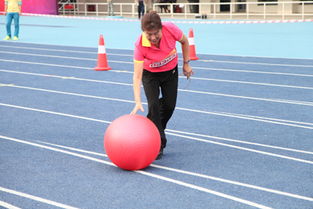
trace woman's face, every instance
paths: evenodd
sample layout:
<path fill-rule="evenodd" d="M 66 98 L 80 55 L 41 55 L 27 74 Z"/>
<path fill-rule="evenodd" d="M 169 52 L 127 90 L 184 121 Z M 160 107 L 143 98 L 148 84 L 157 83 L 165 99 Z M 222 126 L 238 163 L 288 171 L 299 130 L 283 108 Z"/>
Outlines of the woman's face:
<path fill-rule="evenodd" d="M 145 31 L 146 36 L 149 41 L 154 45 L 158 45 L 162 37 L 162 29 L 156 29 L 158 30 Z"/>

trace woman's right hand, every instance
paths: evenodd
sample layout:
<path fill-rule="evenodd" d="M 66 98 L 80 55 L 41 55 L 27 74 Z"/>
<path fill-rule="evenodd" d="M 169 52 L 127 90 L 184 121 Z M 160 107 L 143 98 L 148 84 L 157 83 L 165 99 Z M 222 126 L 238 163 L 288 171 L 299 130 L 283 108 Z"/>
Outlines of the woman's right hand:
<path fill-rule="evenodd" d="M 142 110 L 140 111 L 144 112 L 144 109 L 141 103 L 136 103 L 136 104 L 131 113 L 129 114 L 134 115 L 136 114 L 138 110 Z"/>

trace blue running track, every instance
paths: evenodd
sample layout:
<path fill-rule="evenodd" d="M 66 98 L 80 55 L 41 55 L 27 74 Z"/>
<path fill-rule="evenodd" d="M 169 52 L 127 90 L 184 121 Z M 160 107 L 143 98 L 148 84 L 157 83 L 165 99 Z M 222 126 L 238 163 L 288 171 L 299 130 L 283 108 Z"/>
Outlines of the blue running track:
<path fill-rule="evenodd" d="M 106 155 L 103 146 L 103 135 L 110 122 L 121 115 L 129 114 L 133 107 L 132 78 L 132 64 L 133 45 L 140 30 L 138 21 L 60 19 L 43 17 L 22 17 L 20 41 L 0 41 L 0 208 L 24 208 L 141 209 L 196 209 L 200 208 L 219 209 L 271 208 L 290 209 L 313 209 L 313 86 L 312 23 L 238 24 L 213 25 L 207 24 L 178 23 L 186 34 L 191 27 L 195 32 L 195 40 L 200 60 L 191 63 L 195 73 L 189 82 L 181 75 L 179 82 L 179 92 L 177 108 L 166 130 L 168 138 L 168 144 L 163 157 L 144 170 L 130 172 L 122 170 L 113 165 Z M 111 71 L 93 71 L 97 61 L 97 47 L 99 34 L 104 34 Z M 1 29 L 0 36 L 5 35 Z"/>

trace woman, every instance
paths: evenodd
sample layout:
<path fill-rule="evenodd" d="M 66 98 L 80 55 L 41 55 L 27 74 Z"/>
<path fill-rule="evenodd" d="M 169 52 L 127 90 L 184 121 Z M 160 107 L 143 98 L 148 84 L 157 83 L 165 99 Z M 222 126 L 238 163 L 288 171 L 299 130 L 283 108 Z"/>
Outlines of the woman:
<path fill-rule="evenodd" d="M 130 114 L 135 114 L 139 110 L 144 111 L 141 100 L 140 92 L 141 80 L 143 85 L 148 104 L 148 113 L 147 117 L 154 122 L 160 132 L 161 138 L 161 145 L 159 154 L 157 159 L 161 158 L 167 142 L 164 130 L 175 109 L 177 96 L 178 82 L 178 60 L 176 48 L 176 43 L 177 41 L 181 43 L 183 56 L 183 73 L 188 79 L 193 73 L 192 69 L 189 64 L 189 45 L 187 37 L 183 33 L 177 26 L 170 22 L 162 23 L 159 15 L 156 12 L 152 11 L 143 16 L 141 22 L 141 28 L 143 32 L 135 43 L 134 60 L 133 90 L 134 92 L 135 106 Z M 162 97 L 159 98 L 161 91 Z"/>

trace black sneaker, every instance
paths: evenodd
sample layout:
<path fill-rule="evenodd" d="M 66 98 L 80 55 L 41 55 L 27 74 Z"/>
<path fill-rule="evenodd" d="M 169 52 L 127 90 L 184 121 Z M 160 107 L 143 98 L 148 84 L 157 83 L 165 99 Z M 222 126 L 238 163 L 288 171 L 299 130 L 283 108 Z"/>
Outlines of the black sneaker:
<path fill-rule="evenodd" d="M 156 159 L 157 160 L 158 160 L 162 159 L 163 153 L 163 149 L 164 148 L 160 149 L 159 153 Z"/>

